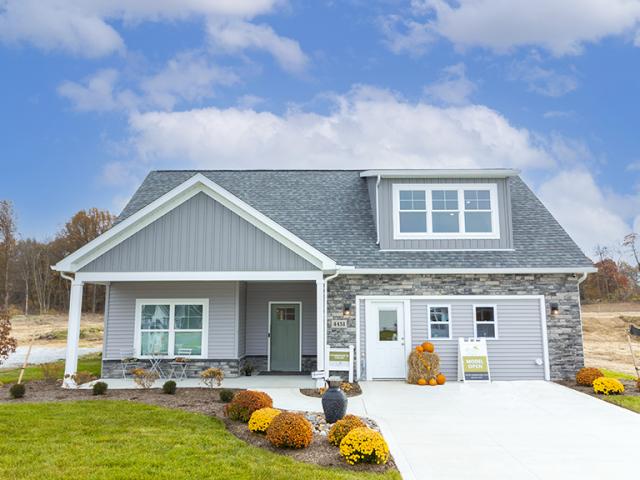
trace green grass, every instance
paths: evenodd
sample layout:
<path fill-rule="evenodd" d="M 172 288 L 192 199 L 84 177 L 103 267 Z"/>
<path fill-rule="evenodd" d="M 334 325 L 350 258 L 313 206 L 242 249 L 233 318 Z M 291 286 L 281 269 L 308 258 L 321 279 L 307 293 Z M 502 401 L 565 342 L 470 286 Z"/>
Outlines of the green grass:
<path fill-rule="evenodd" d="M 605 369 L 600 369 L 604 375 L 606 377 L 620 379 L 635 380 L 636 376 L 633 375 L 620 372 L 613 371 Z"/>
<path fill-rule="evenodd" d="M 101 354 L 90 354 L 78 358 L 78 371 L 86 371 L 91 372 L 94 376 L 99 377 L 101 372 Z M 24 372 L 23 381 L 24 382 L 35 380 L 41 380 L 43 377 L 42 370 L 40 365 L 28 365 Z M 0 369 L 0 382 L 5 383 L 16 383 L 20 372 L 20 368 L 12 368 L 10 369 Z M 61 366 L 64 370 L 64 361 L 52 362 Z"/>
<path fill-rule="evenodd" d="M 248 445 L 227 432 L 221 421 L 203 415 L 130 402 L 103 400 L 53 403 L 0 405 L 0 478 L 50 480 L 75 478 L 92 479 L 135 479 L 139 480 L 184 479 L 292 479 L 299 480 L 368 478 L 401 479 L 397 472 L 375 475 L 323 468 L 297 462 L 289 458 Z"/>
<path fill-rule="evenodd" d="M 626 408 L 634 411 L 640 414 L 640 397 L 634 396 L 609 396 L 607 397 L 601 397 L 605 400 L 609 402 Z"/>

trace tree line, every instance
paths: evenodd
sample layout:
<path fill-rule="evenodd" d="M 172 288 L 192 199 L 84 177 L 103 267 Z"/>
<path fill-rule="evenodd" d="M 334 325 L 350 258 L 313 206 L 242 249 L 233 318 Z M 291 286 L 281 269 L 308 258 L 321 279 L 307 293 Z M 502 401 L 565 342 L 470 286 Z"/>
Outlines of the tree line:
<path fill-rule="evenodd" d="M 36 313 L 43 314 L 53 311 L 64 311 L 68 310 L 69 291 L 70 283 L 49 267 L 109 229 L 113 224 L 115 217 L 107 211 L 94 208 L 77 212 L 50 240 L 40 241 L 33 238 L 23 238 L 18 232 L 18 223 L 12 203 L 7 200 L 0 200 L 0 310 L 16 313 L 21 311 L 25 314 Z M 83 304 L 86 309 L 95 313 L 104 309 L 104 287 L 100 285 L 87 285 L 84 290 Z"/>

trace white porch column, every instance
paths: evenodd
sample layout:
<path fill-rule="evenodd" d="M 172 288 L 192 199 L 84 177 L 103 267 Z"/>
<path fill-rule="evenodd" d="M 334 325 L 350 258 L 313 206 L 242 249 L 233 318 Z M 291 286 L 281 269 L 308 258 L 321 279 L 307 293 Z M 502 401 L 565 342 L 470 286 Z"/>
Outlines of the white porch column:
<path fill-rule="evenodd" d="M 83 282 L 74 280 L 71 282 L 70 293 L 68 327 L 68 331 L 66 348 L 65 373 L 63 383 L 63 388 L 76 388 L 75 381 L 70 377 L 77 373 L 78 353 L 83 290 Z"/>
<path fill-rule="evenodd" d="M 326 320 L 325 315 L 326 309 L 324 292 L 325 282 L 322 278 L 316 281 L 316 296 L 317 336 L 316 341 L 317 339 L 317 366 L 316 371 L 324 370 L 326 342 Z"/>

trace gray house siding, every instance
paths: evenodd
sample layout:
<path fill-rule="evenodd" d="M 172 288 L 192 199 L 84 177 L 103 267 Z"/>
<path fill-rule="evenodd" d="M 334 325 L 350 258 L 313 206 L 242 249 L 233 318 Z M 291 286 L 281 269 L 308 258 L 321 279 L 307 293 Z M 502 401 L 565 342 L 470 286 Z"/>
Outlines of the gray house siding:
<path fill-rule="evenodd" d="M 195 271 L 303 271 L 316 270 L 315 266 L 219 203 L 204 193 L 199 193 L 141 230 L 82 268 L 80 272 L 134 272 Z"/>
<path fill-rule="evenodd" d="M 128 282 L 126 283 L 111 283 L 108 300 L 109 306 L 105 323 L 105 334 L 104 359 L 120 359 L 122 354 L 134 355 L 134 344 L 135 312 L 136 299 L 152 299 L 209 298 L 208 358 L 233 359 L 238 358 L 236 347 L 237 343 L 236 320 L 238 309 L 236 282 Z"/>
<path fill-rule="evenodd" d="M 245 354 L 246 350 L 246 309 L 247 289 L 246 282 L 238 282 L 238 307 L 239 311 L 238 320 L 238 358 L 242 358 Z"/>
<path fill-rule="evenodd" d="M 316 355 L 316 282 L 247 282 L 246 343 L 246 356 L 266 356 L 268 341 L 269 302 L 281 301 L 286 302 L 302 302 L 302 316 L 301 320 L 302 336 L 302 355 Z"/>
<path fill-rule="evenodd" d="M 508 249 L 513 248 L 512 233 L 511 203 L 508 182 L 504 179 L 451 179 L 423 178 L 391 179 L 387 178 L 381 180 L 379 187 L 379 203 L 380 249 Z M 500 235 L 500 239 L 457 239 L 397 240 L 393 239 L 393 190 L 392 185 L 401 183 L 414 184 L 488 183 L 497 184 Z M 375 211 L 375 195 L 372 195 L 372 189 L 375 189 L 375 181 L 368 183 L 370 196 L 373 202 L 371 208 Z"/>

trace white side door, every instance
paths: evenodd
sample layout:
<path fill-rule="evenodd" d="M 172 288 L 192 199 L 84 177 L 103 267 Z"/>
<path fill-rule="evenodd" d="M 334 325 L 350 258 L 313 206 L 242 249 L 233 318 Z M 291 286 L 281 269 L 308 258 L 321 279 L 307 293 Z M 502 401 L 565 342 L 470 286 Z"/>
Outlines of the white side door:
<path fill-rule="evenodd" d="M 407 310 L 404 301 L 368 301 L 367 312 L 366 337 L 367 335 L 366 366 L 368 379 L 393 379 L 406 378 L 407 355 L 405 341 L 410 343 L 409 334 L 405 329 L 408 325 L 405 316 Z"/>

